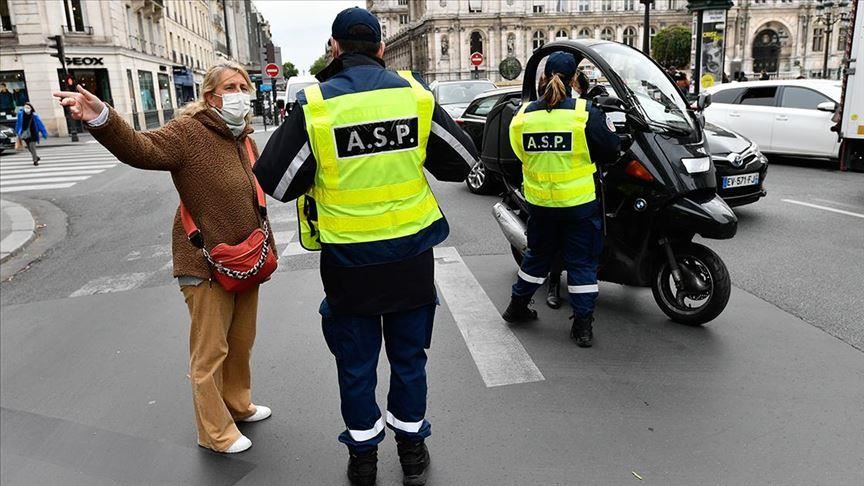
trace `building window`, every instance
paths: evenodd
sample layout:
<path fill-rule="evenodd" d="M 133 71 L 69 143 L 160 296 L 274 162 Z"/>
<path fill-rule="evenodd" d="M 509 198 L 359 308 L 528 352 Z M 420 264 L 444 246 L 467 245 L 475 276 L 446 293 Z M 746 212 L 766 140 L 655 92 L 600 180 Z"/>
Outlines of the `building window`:
<path fill-rule="evenodd" d="M 545 11 L 545 7 L 542 2 L 539 2 L 535 0 L 535 2 L 533 5 L 533 10 L 532 8 L 533 13 L 542 13 Z"/>
<path fill-rule="evenodd" d="M 382 30 L 382 38 L 386 38 L 387 36 L 387 28 L 386 24 L 382 24 L 381 28 Z"/>
<path fill-rule="evenodd" d="M 649 51 L 651 47 L 652 45 L 653 47 L 653 40 L 657 33 L 657 29 L 655 27 L 651 27 L 649 33 L 650 31 L 649 40 Z"/>
<path fill-rule="evenodd" d="M 24 71 L 0 71 L 0 121 L 14 123 L 16 119 L 18 108 L 22 107 L 24 103 L 29 101 L 29 97 L 27 87 Z"/>
<path fill-rule="evenodd" d="M 545 33 L 541 31 L 537 31 L 532 35 L 533 45 L 534 50 L 541 48 L 545 44 L 546 38 Z"/>
<path fill-rule="evenodd" d="M 409 22 L 409 16 L 406 14 L 400 14 L 399 17 L 399 24 L 402 25 L 407 25 Z"/>
<path fill-rule="evenodd" d="M 630 11 L 635 10 L 635 0 L 624 0 L 624 10 Z"/>
<path fill-rule="evenodd" d="M 0 0 L 0 32 L 8 32 L 13 30 L 13 25 L 11 19 L 9 4 L 9 0 Z"/>
<path fill-rule="evenodd" d="M 580 12 L 586 12 L 590 11 L 590 4 L 591 6 L 590 0 L 578 0 L 577 9 Z"/>
<path fill-rule="evenodd" d="M 398 5 L 403 6 L 407 6 L 408 4 L 408 0 L 398 0 Z"/>
<path fill-rule="evenodd" d="M 169 111 L 173 108 L 171 100 L 171 92 L 169 78 L 167 74 L 160 73 L 158 76 L 159 92 L 161 104 L 161 108 L 165 111 Z M 168 118 L 166 115 L 166 119 Z"/>
<path fill-rule="evenodd" d="M 846 47 L 847 36 L 848 32 L 846 27 L 840 27 L 838 31 L 837 47 L 837 51 L 845 51 Z"/>
<path fill-rule="evenodd" d="M 151 72 L 138 70 L 138 74 L 141 102 L 144 111 L 152 111 L 157 109 L 154 93 L 153 77 Z"/>
<path fill-rule="evenodd" d="M 624 31 L 623 36 L 623 40 L 624 44 L 632 47 L 636 44 L 636 40 L 637 34 L 635 27 L 627 27 Z"/>
<path fill-rule="evenodd" d="M 670 10 L 674 10 L 678 8 L 678 4 L 677 6 L 678 1 L 676 0 L 667 0 L 667 9 Z"/>
<path fill-rule="evenodd" d="M 813 34 L 812 51 L 816 52 L 820 52 L 823 50 L 823 46 L 825 37 L 825 33 L 824 29 L 820 28 L 815 28 Z"/>
<path fill-rule="evenodd" d="M 601 32 L 600 39 L 606 41 L 613 41 L 615 38 L 615 34 L 613 29 L 608 27 L 605 27 Z"/>
<path fill-rule="evenodd" d="M 564 40 L 569 39 L 569 35 L 567 31 L 562 29 L 557 32 L 555 38 L 557 40 L 566 39 Z"/>
<path fill-rule="evenodd" d="M 611 11 L 612 9 L 612 0 L 602 0 L 601 6 L 601 10 L 604 11 Z"/>
<path fill-rule="evenodd" d="M 556 12 L 558 13 L 562 13 L 566 12 L 567 8 L 567 4 L 566 0 L 556 0 Z"/>
<path fill-rule="evenodd" d="M 578 32 L 577 38 L 580 39 L 588 39 L 593 37 L 593 35 L 592 30 L 586 27 L 582 27 Z"/>
<path fill-rule="evenodd" d="M 66 26 L 69 32 L 84 32 L 85 28 L 83 18 L 83 14 L 81 6 L 81 0 L 64 0 Z"/>
<path fill-rule="evenodd" d="M 470 50 L 471 54 L 476 53 L 474 52 L 483 54 L 483 37 L 481 33 L 477 31 L 473 31 L 470 36 Z"/>
<path fill-rule="evenodd" d="M 480 0 L 469 0 L 469 13 L 482 13 L 482 1 Z"/>

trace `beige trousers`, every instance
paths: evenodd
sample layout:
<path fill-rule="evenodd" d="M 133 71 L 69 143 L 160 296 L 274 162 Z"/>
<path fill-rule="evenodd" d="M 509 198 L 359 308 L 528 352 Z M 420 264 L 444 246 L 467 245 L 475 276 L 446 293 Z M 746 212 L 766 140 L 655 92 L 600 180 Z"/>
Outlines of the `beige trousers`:
<path fill-rule="evenodd" d="M 258 286 L 239 294 L 228 293 L 215 282 L 205 281 L 197 285 L 180 286 L 191 316 L 190 340 L 190 374 L 197 427 L 199 445 L 218 451 L 226 450 L 241 434 L 234 421 L 255 414 L 255 408 L 251 401 L 251 379 L 250 366 L 251 352 L 256 332 Z"/>

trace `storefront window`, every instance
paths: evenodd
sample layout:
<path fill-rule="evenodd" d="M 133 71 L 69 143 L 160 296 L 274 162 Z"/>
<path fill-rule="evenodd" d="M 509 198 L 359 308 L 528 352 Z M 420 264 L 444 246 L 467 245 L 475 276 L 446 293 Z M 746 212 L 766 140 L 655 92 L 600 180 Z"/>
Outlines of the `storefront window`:
<path fill-rule="evenodd" d="M 17 115 L 17 109 L 21 107 L 25 102 L 29 101 L 25 77 L 23 71 L 0 71 L 0 123 L 8 124 L 10 120 L 13 124 Z"/>
<path fill-rule="evenodd" d="M 137 99 L 135 95 L 133 72 L 129 69 L 126 70 L 127 75 L 127 79 L 129 92 L 129 98 L 131 102 L 132 115 L 133 125 L 136 130 L 140 130 L 140 125 L 138 117 Z"/>
<path fill-rule="evenodd" d="M 138 70 L 138 76 L 142 106 L 144 111 L 153 111 L 157 109 L 154 94 L 153 76 L 151 72 Z"/>
<path fill-rule="evenodd" d="M 113 101 L 107 69 L 69 69 L 69 72 L 78 84 L 113 106 Z M 63 71 L 58 68 L 58 78 L 62 89 L 67 89 L 62 85 L 65 78 Z"/>
<path fill-rule="evenodd" d="M 172 105 L 170 83 L 168 75 L 159 73 L 158 78 L 159 92 L 162 110 L 163 110 L 163 117 L 166 122 L 174 117 L 174 110 Z"/>

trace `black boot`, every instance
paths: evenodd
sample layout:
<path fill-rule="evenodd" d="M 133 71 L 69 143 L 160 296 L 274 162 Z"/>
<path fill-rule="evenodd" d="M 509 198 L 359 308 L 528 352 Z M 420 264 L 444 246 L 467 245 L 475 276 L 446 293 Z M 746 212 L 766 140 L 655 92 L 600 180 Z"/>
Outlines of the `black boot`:
<path fill-rule="evenodd" d="M 592 315 L 582 316 L 574 315 L 570 317 L 573 321 L 570 333 L 570 338 L 574 340 L 579 347 L 587 348 L 592 346 L 593 342 L 593 333 L 592 324 L 594 320 Z"/>
<path fill-rule="evenodd" d="M 408 486 L 424 486 L 426 483 L 430 461 L 430 456 L 424 441 L 416 442 L 401 441 L 397 438 L 397 450 L 403 471 L 403 485 Z"/>
<path fill-rule="evenodd" d="M 560 293 L 559 295 L 560 287 L 560 274 L 557 279 L 550 275 L 548 283 L 548 290 L 546 300 L 547 306 L 553 309 L 557 309 L 561 307 Z"/>
<path fill-rule="evenodd" d="M 377 447 L 370 451 L 359 454 L 349 450 L 349 461 L 347 471 L 348 478 L 352 486 L 371 486 L 375 485 L 377 476 Z"/>
<path fill-rule="evenodd" d="M 516 322 L 533 320 L 537 318 L 537 312 L 527 306 L 531 303 L 531 296 L 512 296 L 509 306 L 502 315 L 503 319 L 508 322 Z"/>

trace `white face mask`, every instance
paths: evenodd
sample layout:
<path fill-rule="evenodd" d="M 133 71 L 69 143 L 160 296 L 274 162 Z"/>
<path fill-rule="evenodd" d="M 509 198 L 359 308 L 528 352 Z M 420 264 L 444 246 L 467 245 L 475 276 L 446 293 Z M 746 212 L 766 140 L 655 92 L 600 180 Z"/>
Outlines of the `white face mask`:
<path fill-rule="evenodd" d="M 28 107 L 26 107 L 23 109 L 24 113 L 29 114 L 30 114 L 32 110 Z"/>
<path fill-rule="evenodd" d="M 245 125 L 245 116 L 249 113 L 251 97 L 248 93 L 239 92 L 235 93 L 226 93 L 223 95 L 214 94 L 222 99 L 222 108 L 218 110 L 226 123 L 231 126 Z"/>

